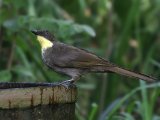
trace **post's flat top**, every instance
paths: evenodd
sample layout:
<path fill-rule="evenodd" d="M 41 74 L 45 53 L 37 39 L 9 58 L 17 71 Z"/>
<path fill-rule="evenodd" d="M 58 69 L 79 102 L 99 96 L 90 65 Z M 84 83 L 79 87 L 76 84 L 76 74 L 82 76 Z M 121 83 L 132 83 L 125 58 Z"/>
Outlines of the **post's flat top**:
<path fill-rule="evenodd" d="M 62 85 L 60 85 L 57 83 L 49 84 L 51 83 L 22 83 L 15 84 L 14 82 L 12 86 L 12 83 L 8 83 L 5 85 L 0 83 L 0 108 L 3 109 L 19 108 L 23 108 L 35 106 L 40 105 L 56 104 L 67 103 L 72 103 L 76 101 L 77 97 L 77 89 L 75 85 L 68 86 L 68 88 Z M 19 87 L 17 86 L 22 85 Z M 28 85 L 30 84 L 30 86 Z M 8 85 L 8 89 L 7 87 Z"/>

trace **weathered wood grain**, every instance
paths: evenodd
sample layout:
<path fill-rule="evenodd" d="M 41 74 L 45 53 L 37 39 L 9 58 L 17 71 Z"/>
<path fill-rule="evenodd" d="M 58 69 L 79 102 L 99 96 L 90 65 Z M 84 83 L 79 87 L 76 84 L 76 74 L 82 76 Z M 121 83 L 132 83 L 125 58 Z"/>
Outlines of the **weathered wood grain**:
<path fill-rule="evenodd" d="M 23 84 L 20 88 L 16 88 L 21 84 L 19 82 L 16 86 L 15 83 L 9 83 L 5 84 L 7 85 L 0 85 L 0 116 L 1 120 L 74 120 L 75 118 L 75 104 L 77 97 L 77 90 L 75 86 L 76 85 L 72 85 L 67 88 L 62 85 L 56 84 L 42 84 L 44 83 L 38 84 L 33 84 L 29 86 L 30 83 L 21 83 Z M 9 85 L 8 89 L 5 87 Z"/>

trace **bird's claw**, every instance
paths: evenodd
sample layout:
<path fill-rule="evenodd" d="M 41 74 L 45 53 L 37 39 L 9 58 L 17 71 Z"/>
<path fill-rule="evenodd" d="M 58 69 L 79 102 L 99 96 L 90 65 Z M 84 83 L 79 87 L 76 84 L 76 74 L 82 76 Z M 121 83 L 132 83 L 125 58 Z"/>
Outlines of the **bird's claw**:
<path fill-rule="evenodd" d="M 72 80 L 65 80 L 67 81 L 60 82 L 59 85 L 63 85 L 65 88 L 69 89 L 70 86 L 73 85 L 74 81 Z"/>

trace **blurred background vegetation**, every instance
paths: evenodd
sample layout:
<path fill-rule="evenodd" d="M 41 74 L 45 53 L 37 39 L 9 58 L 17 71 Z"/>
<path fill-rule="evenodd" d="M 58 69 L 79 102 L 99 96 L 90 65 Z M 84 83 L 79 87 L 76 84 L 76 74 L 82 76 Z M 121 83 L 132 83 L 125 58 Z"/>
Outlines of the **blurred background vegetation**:
<path fill-rule="evenodd" d="M 160 0 L 80 0 L 10 0 L 0 0 L 0 78 L 1 82 L 11 81 L 12 82 L 52 82 L 65 80 L 67 77 L 58 74 L 50 70 L 42 64 L 40 47 L 35 37 L 30 31 L 32 29 L 46 29 L 54 33 L 58 40 L 62 42 L 86 49 L 119 65 L 132 70 L 142 72 L 157 77 L 160 75 Z M 76 118 L 79 120 L 155 120 L 160 120 L 160 83 L 146 84 L 145 82 L 130 78 L 126 78 L 118 75 L 110 74 L 89 74 L 81 78 L 81 79 L 77 84 L 79 88 L 79 94 L 76 109 Z"/>

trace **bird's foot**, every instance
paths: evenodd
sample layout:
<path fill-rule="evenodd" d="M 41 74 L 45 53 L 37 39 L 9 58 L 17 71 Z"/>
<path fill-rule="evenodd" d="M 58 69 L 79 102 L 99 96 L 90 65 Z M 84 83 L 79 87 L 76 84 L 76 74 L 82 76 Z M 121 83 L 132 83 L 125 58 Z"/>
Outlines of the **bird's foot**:
<path fill-rule="evenodd" d="M 63 85 L 65 88 L 69 89 L 69 88 L 72 84 L 73 86 L 74 80 L 70 79 L 72 80 L 67 80 L 59 83 L 59 85 Z"/>
<path fill-rule="evenodd" d="M 69 89 L 69 87 L 73 86 L 76 81 L 81 77 L 79 76 L 74 76 L 72 79 L 64 81 L 60 83 L 59 84 L 59 85 L 63 85 L 65 88 Z"/>

